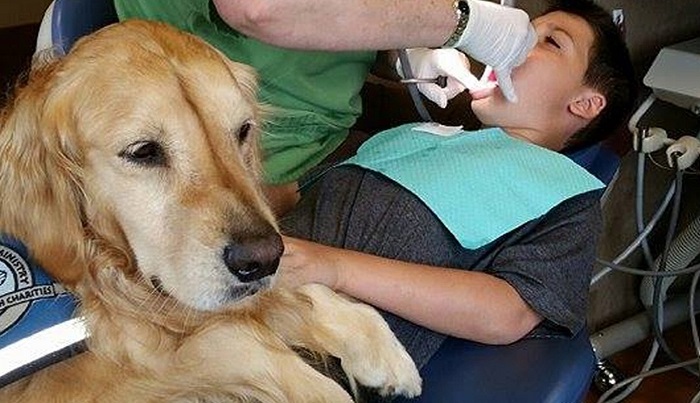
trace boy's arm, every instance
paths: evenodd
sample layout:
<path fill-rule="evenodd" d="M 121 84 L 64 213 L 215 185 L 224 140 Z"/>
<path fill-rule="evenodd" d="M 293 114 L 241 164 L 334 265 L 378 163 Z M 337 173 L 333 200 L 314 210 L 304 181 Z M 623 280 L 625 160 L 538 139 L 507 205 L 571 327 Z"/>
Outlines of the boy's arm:
<path fill-rule="evenodd" d="M 383 258 L 359 252 L 335 248 L 291 238 L 285 238 L 285 251 L 278 275 L 278 282 L 290 286 L 311 282 L 318 282 L 420 325 L 445 334 L 489 344 L 508 344 L 525 336 L 542 320 L 541 316 L 529 307 L 509 283 L 492 275 L 478 272 L 435 267 Z"/>

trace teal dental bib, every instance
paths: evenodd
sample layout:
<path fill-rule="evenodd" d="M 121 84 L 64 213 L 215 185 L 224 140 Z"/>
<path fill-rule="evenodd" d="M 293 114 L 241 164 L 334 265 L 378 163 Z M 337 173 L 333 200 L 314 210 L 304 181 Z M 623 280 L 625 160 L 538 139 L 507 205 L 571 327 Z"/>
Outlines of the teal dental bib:
<path fill-rule="evenodd" d="M 576 195 L 604 187 L 603 183 L 566 156 L 510 136 L 500 128 L 491 128 L 471 132 L 461 131 L 448 136 L 432 134 L 421 130 L 422 124 L 409 124 L 382 132 L 367 140 L 358 150 L 357 154 L 343 163 L 356 165 L 381 173 L 409 190 L 422 200 L 466 249 L 476 249 L 489 243 L 525 223 L 541 216 L 563 201 Z"/>

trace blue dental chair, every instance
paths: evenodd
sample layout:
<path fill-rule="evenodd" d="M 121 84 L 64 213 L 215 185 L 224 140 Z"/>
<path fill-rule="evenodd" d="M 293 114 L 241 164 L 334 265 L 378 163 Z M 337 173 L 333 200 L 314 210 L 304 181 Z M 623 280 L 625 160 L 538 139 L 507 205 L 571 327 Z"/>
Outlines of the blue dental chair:
<path fill-rule="evenodd" d="M 60 55 L 65 55 L 77 39 L 111 23 L 118 21 L 115 7 L 112 0 L 54 0 L 46 10 L 40 26 L 37 42 L 37 52 L 51 47 Z"/>
<path fill-rule="evenodd" d="M 448 339 L 421 372 L 424 381 L 422 397 L 409 400 L 398 398 L 398 402 L 461 403 L 467 402 L 488 403 L 546 403 L 567 403 L 580 402 L 584 400 L 592 379 L 596 359 L 585 328 L 571 339 L 534 339 L 522 340 L 507 346 L 491 346 L 452 338 Z M 78 38 L 112 22 L 118 21 L 112 0 L 54 0 L 46 14 L 40 31 L 50 38 L 50 43 L 60 52 L 66 53 Z M 619 164 L 619 159 L 615 153 L 599 144 L 573 153 L 570 157 L 589 170 L 605 183 L 610 183 Z"/>

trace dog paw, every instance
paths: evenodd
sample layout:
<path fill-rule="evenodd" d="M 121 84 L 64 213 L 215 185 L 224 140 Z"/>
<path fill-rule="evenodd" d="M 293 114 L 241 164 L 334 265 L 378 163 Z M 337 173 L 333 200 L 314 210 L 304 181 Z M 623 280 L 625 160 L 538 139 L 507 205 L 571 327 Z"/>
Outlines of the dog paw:
<path fill-rule="evenodd" d="M 371 306 L 346 299 L 341 297 L 327 287 L 316 284 L 309 284 L 301 288 L 302 292 L 312 300 L 314 309 L 314 322 L 325 331 L 315 335 L 315 342 L 331 355 L 339 358 L 343 369 L 349 377 L 366 387 L 377 390 L 382 396 L 395 395 L 402 395 L 413 398 L 421 393 L 421 379 L 414 362 L 381 315 Z"/>
<path fill-rule="evenodd" d="M 358 335 L 354 338 L 353 343 L 357 348 L 353 348 L 353 353 L 341 359 L 344 370 L 360 384 L 377 390 L 382 396 L 401 395 L 408 397 L 414 397 L 420 395 L 422 381 L 414 362 L 403 346 L 394 335 L 384 320 L 374 322 L 376 327 L 373 331 Z M 366 343 L 358 342 L 358 338 Z"/>

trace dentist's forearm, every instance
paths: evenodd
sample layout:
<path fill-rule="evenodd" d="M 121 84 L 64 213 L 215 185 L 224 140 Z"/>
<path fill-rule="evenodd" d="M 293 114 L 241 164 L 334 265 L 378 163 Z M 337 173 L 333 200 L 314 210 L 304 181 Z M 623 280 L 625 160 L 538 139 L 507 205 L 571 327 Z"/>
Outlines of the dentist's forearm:
<path fill-rule="evenodd" d="M 456 18 L 452 0 L 236 0 L 213 0 L 218 12 L 227 23 L 241 32 L 268 43 L 284 47 L 327 50 L 396 49 L 411 47 L 436 47 L 442 45 L 456 28 Z"/>

